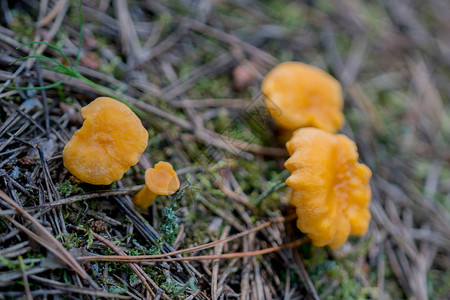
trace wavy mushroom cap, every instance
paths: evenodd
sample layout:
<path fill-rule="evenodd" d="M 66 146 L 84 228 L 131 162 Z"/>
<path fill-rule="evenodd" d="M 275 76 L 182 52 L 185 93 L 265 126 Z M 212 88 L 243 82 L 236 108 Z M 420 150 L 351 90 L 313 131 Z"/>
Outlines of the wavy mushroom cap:
<path fill-rule="evenodd" d="M 84 120 L 83 126 L 74 135 L 66 145 L 63 151 L 63 156 L 64 166 L 74 175 L 79 179 L 90 184 L 101 185 L 107 185 L 122 178 L 124 173 L 133 165 L 139 161 L 140 156 L 144 151 L 147 145 L 148 137 L 148 133 L 137 116 L 127 106 L 120 102 L 108 97 L 99 97 L 86 106 L 82 108 L 81 113 Z"/>
<path fill-rule="evenodd" d="M 343 99 L 341 87 L 338 81 L 321 69 L 299 62 L 285 62 L 277 66 L 268 73 L 264 79 L 262 85 L 262 92 L 265 97 L 265 102 L 269 112 L 279 126 L 292 131 L 304 127 L 313 127 L 322 129 L 331 132 L 335 132 L 344 124 L 344 117 L 342 112 L 343 104 Z"/>
<path fill-rule="evenodd" d="M 298 228 L 312 239 L 313 244 L 317 246 L 329 245 L 333 249 L 339 248 L 347 239 L 350 234 L 361 236 L 367 232 L 371 216 L 369 210 L 371 195 L 369 182 L 371 175 L 370 169 L 365 165 L 357 162 L 358 158 L 357 148 L 354 142 L 342 134 L 332 134 L 319 129 L 311 128 L 303 128 L 294 132 L 292 139 L 287 144 L 287 148 L 291 156 L 286 162 L 285 167 L 292 173 L 285 183 L 292 188 L 290 203 L 295 206 L 298 217 L 297 224 Z"/>
<path fill-rule="evenodd" d="M 162 161 L 155 164 L 154 168 L 150 168 L 146 170 L 145 175 L 145 183 L 147 188 L 153 193 L 159 195 L 171 195 L 175 193 L 179 188 L 180 182 L 176 173 L 171 164 L 167 162 Z"/>

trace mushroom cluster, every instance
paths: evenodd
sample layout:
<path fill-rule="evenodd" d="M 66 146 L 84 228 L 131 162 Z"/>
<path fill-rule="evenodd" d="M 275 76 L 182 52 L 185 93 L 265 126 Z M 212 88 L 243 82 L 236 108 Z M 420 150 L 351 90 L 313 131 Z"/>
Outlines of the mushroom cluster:
<path fill-rule="evenodd" d="M 267 74 L 262 83 L 262 91 L 269 112 L 279 127 L 285 130 L 290 138 L 286 145 L 291 156 L 284 165 L 292 173 L 286 182 L 291 189 L 290 203 L 295 206 L 298 217 L 297 227 L 311 238 L 314 245 L 319 246 L 329 245 L 333 249 L 339 248 L 347 239 L 350 234 L 361 236 L 367 232 L 371 216 L 369 210 L 371 192 L 369 182 L 372 173 L 367 166 L 358 162 L 358 155 L 355 143 L 342 134 L 335 134 L 342 126 L 345 120 L 343 113 L 343 99 L 341 87 L 338 81 L 321 69 L 298 62 L 286 62 L 277 66 Z"/>
<path fill-rule="evenodd" d="M 83 126 L 77 131 L 66 145 L 63 151 L 63 162 L 65 167 L 80 180 L 95 185 L 107 185 L 122 178 L 124 174 L 130 167 L 138 162 L 147 145 L 148 133 L 137 116 L 127 106 L 116 100 L 108 97 L 99 97 L 80 110 L 84 121 Z M 145 173 L 145 187 L 133 197 L 133 204 L 144 209 L 151 205 L 157 195 L 171 195 L 179 189 L 180 182 L 171 164 L 167 162 L 159 162 L 152 168 L 147 169 Z"/>
<path fill-rule="evenodd" d="M 137 116 L 127 106 L 116 100 L 108 97 L 99 97 L 80 110 L 84 121 L 82 128 L 78 130 L 66 145 L 63 151 L 63 158 L 64 166 L 75 176 L 82 181 L 96 185 L 107 185 L 122 178 L 124 173 L 133 165 L 138 163 L 140 156 L 144 151 L 147 145 L 148 139 L 148 133 Z"/>

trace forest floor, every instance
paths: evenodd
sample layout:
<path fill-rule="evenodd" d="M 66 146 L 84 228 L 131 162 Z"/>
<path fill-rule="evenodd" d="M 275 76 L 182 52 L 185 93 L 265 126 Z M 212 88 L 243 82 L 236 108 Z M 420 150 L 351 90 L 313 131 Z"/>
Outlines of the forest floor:
<path fill-rule="evenodd" d="M 450 292 L 450 6 L 446 0 L 311 1 L 247 0 L 207 1 L 127 1 L 123 0 L 41 1 L 0 1 L 0 299 L 91 299 L 95 298 L 152 299 L 448 299 Z M 361 161 L 373 170 L 370 232 L 360 238 L 352 237 L 338 251 L 302 243 L 302 233 L 297 230 L 288 199 L 284 163 L 289 156 L 265 107 L 260 87 L 263 76 L 281 61 L 297 60 L 325 69 L 340 81 L 344 90 L 346 123 L 341 131 L 357 143 Z M 133 106 L 149 133 L 149 144 L 139 163 L 131 168 L 122 179 L 109 186 L 94 186 L 77 181 L 63 166 L 62 149 L 82 123 L 80 109 L 98 96 L 110 96 Z M 131 196 L 142 187 L 145 169 L 162 160 L 172 162 L 180 177 L 182 189 L 173 196 L 159 196 L 147 211 L 132 207 Z M 125 260 L 128 255 L 161 255 L 136 263 Z M 116 255 L 100 262 L 96 255 Z"/>

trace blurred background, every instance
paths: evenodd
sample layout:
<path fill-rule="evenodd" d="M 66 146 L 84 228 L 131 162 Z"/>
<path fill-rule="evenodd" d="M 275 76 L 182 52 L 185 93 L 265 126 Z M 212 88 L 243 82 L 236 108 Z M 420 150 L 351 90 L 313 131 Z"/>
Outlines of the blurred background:
<path fill-rule="evenodd" d="M 361 160 L 373 170 L 370 232 L 362 238 L 353 238 L 341 248 L 335 251 L 305 245 L 266 256 L 210 262 L 194 261 L 188 264 L 170 263 L 142 266 L 165 297 L 192 299 L 303 299 L 448 299 L 450 295 L 450 167 L 450 3 L 445 0 L 310 1 L 202 0 L 133 1 L 117 0 L 81 1 L 10 1 L 0 0 L 0 188 L 35 217 L 77 257 L 83 253 L 114 254 L 98 239 L 70 228 L 69 224 L 89 228 L 116 244 L 128 254 L 151 254 L 203 244 L 253 227 L 264 221 L 291 213 L 286 194 L 284 165 L 287 155 L 276 127 L 265 110 L 260 88 L 263 76 L 280 62 L 293 60 L 311 64 L 327 71 L 340 81 L 344 91 L 346 124 L 341 131 L 357 143 Z M 84 268 L 99 286 L 88 284 L 53 259 L 49 252 L 18 231 L 6 216 L 26 226 L 29 222 L 11 212 L 11 207 L 1 202 L 0 226 L 0 297 L 7 298 L 65 295 L 70 298 L 89 297 L 114 297 L 98 291 L 136 298 L 151 296 L 128 266 L 117 262 L 92 263 Z M 82 121 L 79 109 L 99 95 L 109 95 L 135 105 L 150 135 L 149 145 L 139 164 L 134 167 L 114 186 L 100 188 L 118 190 L 119 196 L 109 197 L 103 193 L 91 195 L 100 189 L 77 182 L 62 166 L 61 150 Z M 161 199 L 148 211 L 136 212 L 129 204 L 130 187 L 143 183 L 144 169 L 160 160 L 172 161 L 184 184 L 191 183 L 179 200 Z M 215 254 L 255 250 L 282 245 L 301 236 L 294 223 L 288 220 L 204 253 Z M 31 207 L 65 199 L 72 201 L 39 212 Z M 40 55 L 39 64 L 33 59 L 16 61 L 28 55 Z M 80 293 L 81 286 L 90 293 Z"/>

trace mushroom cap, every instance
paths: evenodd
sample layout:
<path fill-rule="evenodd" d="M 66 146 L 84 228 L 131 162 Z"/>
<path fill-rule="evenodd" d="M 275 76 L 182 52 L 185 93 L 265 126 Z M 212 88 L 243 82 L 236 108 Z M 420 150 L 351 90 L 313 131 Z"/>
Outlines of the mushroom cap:
<path fill-rule="evenodd" d="M 289 130 L 294 130 L 304 127 L 316 127 L 331 132 L 335 132 L 344 124 L 344 117 L 342 112 L 343 104 L 343 99 L 341 87 L 338 81 L 321 69 L 299 62 L 286 62 L 278 65 L 267 74 L 262 83 L 262 92 L 265 97 L 265 102 L 269 112 L 279 126 Z"/>
<path fill-rule="evenodd" d="M 63 158 L 64 166 L 74 175 L 79 179 L 90 184 L 101 185 L 107 185 L 122 178 L 124 173 L 133 165 L 139 161 L 140 156 L 144 151 L 147 145 L 148 139 L 148 133 L 137 116 L 127 106 L 120 102 L 108 97 L 99 97 L 80 110 L 84 120 L 83 126 L 78 130 L 66 145 L 63 151 Z"/>
<path fill-rule="evenodd" d="M 153 193 L 159 195 L 170 195 L 174 193 L 179 189 L 180 183 L 178 177 L 171 164 L 167 162 L 162 161 L 155 164 L 154 168 L 150 168 L 146 170 L 145 175 L 145 183 L 147 188 Z"/>
<path fill-rule="evenodd" d="M 333 249 L 339 248 L 347 239 L 350 234 L 361 236 L 367 232 L 371 216 L 369 210 L 371 195 L 369 182 L 371 175 L 370 169 L 365 165 L 357 162 L 358 158 L 357 148 L 354 142 L 342 134 L 334 134 L 315 128 L 303 128 L 294 132 L 292 139 L 287 144 L 287 148 L 291 156 L 286 162 L 285 167 L 292 173 L 285 183 L 292 188 L 290 203 L 295 206 L 298 217 L 297 227 L 311 238 L 314 245 L 319 246 L 329 245 Z"/>

